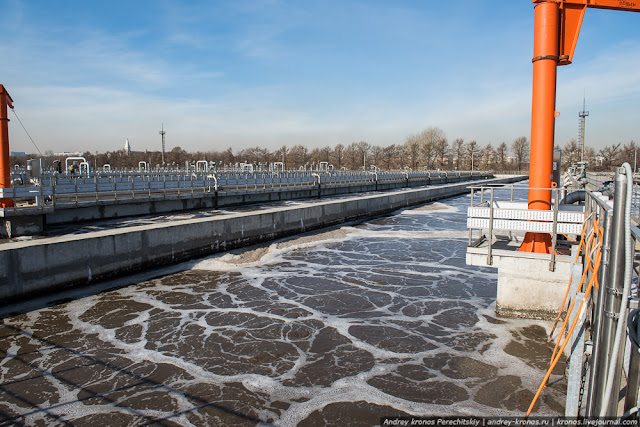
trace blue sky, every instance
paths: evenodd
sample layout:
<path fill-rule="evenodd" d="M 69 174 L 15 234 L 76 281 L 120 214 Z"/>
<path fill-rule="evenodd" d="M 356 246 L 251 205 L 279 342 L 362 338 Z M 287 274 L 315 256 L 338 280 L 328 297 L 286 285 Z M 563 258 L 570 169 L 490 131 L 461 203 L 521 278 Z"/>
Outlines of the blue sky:
<path fill-rule="evenodd" d="M 164 122 L 168 150 L 178 145 L 190 151 L 263 146 L 272 149 L 301 143 L 313 147 L 364 140 L 376 145 L 402 144 L 407 136 L 434 125 L 443 129 L 450 141 L 458 137 L 496 146 L 530 134 L 531 87 L 534 9 L 529 0 L 506 0 L 490 3 L 475 0 L 357 1 L 168 1 L 33 1 L 1 0 L 3 40 L 0 44 L 0 81 L 11 93 L 19 116 L 42 151 L 106 151 L 120 149 L 128 137 L 134 150 L 160 150 L 160 126 Z M 556 142 L 562 145 L 576 136 L 584 92 L 587 98 L 587 144 L 599 148 L 614 143 L 640 139 L 640 13 L 588 10 L 572 65 L 558 69 Z M 16 119 L 10 122 L 11 151 L 36 152 Z"/>

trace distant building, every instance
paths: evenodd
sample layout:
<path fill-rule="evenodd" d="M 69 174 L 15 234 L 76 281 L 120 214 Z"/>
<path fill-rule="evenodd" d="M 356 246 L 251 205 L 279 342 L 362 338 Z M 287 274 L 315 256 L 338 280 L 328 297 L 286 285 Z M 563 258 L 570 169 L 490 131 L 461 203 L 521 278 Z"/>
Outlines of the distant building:
<path fill-rule="evenodd" d="M 26 153 L 24 152 L 17 152 L 11 151 L 10 154 L 10 156 L 19 157 L 26 157 Z"/>
<path fill-rule="evenodd" d="M 127 138 L 124 145 L 124 151 L 127 155 L 131 155 L 131 147 L 128 138 Z"/>

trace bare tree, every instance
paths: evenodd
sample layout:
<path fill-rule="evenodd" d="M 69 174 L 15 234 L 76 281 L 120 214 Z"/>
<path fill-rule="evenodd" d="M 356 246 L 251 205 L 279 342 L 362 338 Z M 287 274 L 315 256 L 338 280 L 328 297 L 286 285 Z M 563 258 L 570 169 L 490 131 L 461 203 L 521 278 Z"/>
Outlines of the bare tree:
<path fill-rule="evenodd" d="M 367 161 L 366 158 L 369 154 L 372 148 L 370 144 L 364 141 L 358 141 L 360 142 L 353 143 L 354 149 L 357 154 L 358 155 L 361 162 L 358 166 L 366 166 Z"/>
<path fill-rule="evenodd" d="M 439 151 L 439 146 L 446 143 L 446 136 L 443 130 L 437 127 L 429 127 L 420 133 L 420 139 L 427 167 L 432 170 L 435 166 Z"/>
<path fill-rule="evenodd" d="M 621 143 L 617 143 L 619 144 L 611 145 L 607 146 L 599 151 L 598 153 L 602 158 L 602 165 L 605 170 L 610 170 L 614 164 L 619 163 L 619 158 L 621 154 L 620 147 Z"/>
<path fill-rule="evenodd" d="M 580 161 L 581 152 L 581 148 L 573 137 L 565 145 L 562 150 L 562 154 L 563 162 L 565 166 L 570 166 L 576 162 Z"/>
<path fill-rule="evenodd" d="M 441 152 L 446 151 L 446 137 L 444 133 L 440 128 L 434 127 L 430 127 L 417 134 L 407 136 L 405 144 L 405 148 L 410 159 L 412 170 L 423 164 L 429 169 L 433 169 Z M 440 155 L 440 162 L 442 163 L 444 155 Z"/>
<path fill-rule="evenodd" d="M 420 148 L 419 135 L 409 135 L 406 139 L 404 146 L 405 152 L 409 162 L 411 169 L 416 169 L 419 163 L 421 151 Z"/>
<path fill-rule="evenodd" d="M 453 148 L 455 160 L 456 169 L 461 169 L 465 156 L 465 144 L 463 138 L 457 138 L 453 144 Z"/>
<path fill-rule="evenodd" d="M 629 144 L 625 144 L 621 150 L 620 159 L 620 163 L 627 162 L 633 167 L 637 160 L 636 154 L 639 147 L 633 140 L 628 143 Z"/>
<path fill-rule="evenodd" d="M 390 170 L 392 167 L 394 161 L 398 155 L 398 150 L 396 144 L 392 144 L 383 148 L 383 157 L 384 161 L 385 169 Z"/>
<path fill-rule="evenodd" d="M 321 161 L 329 163 L 331 162 L 331 156 L 332 150 L 330 146 L 324 146 L 326 147 L 320 149 L 320 156 L 318 160 Z"/>
<path fill-rule="evenodd" d="M 342 144 L 337 144 L 333 151 L 333 156 L 334 160 L 333 160 L 335 168 L 339 170 L 340 169 L 342 168 L 344 159 L 344 145 Z"/>
<path fill-rule="evenodd" d="M 482 161 L 481 166 L 483 170 L 491 170 L 495 162 L 496 153 L 493 147 L 490 143 L 482 149 L 480 154 Z"/>
<path fill-rule="evenodd" d="M 407 165 L 408 159 L 408 154 L 407 149 L 405 145 L 398 145 L 396 146 L 397 158 L 397 165 L 400 169 L 404 169 Z"/>
<path fill-rule="evenodd" d="M 529 151 L 529 142 L 527 138 L 523 136 L 516 138 L 512 144 L 512 150 L 516 160 L 518 171 L 521 171 L 523 163 L 528 159 Z"/>
<path fill-rule="evenodd" d="M 480 149 L 476 141 L 472 140 L 467 144 L 466 148 L 468 163 L 468 169 L 471 170 L 477 169 L 479 164 L 481 160 L 479 157 Z"/>
<path fill-rule="evenodd" d="M 289 163 L 288 167 L 293 169 L 297 169 L 301 167 L 306 167 L 310 159 L 309 154 L 308 148 L 301 144 L 299 144 L 292 147 L 289 151 Z"/>
<path fill-rule="evenodd" d="M 508 155 L 508 148 L 505 142 L 504 141 L 497 147 L 496 152 L 497 161 L 500 166 L 500 170 L 505 170 L 505 165 L 506 159 Z"/>
<path fill-rule="evenodd" d="M 284 145 L 274 152 L 274 162 L 282 162 L 285 168 L 289 167 L 288 166 L 287 161 L 287 156 L 289 152 L 288 148 Z"/>
<path fill-rule="evenodd" d="M 382 147 L 376 145 L 371 147 L 370 154 L 371 161 L 367 163 L 369 163 L 375 165 L 380 168 L 380 162 L 382 161 L 383 157 L 383 151 Z"/>
<path fill-rule="evenodd" d="M 446 138 L 442 138 L 436 142 L 434 149 L 435 157 L 436 157 L 437 165 L 442 169 L 444 168 L 447 160 L 447 156 L 449 155 L 449 148 L 448 143 Z"/>
<path fill-rule="evenodd" d="M 356 147 L 356 143 L 354 142 L 346 147 L 344 151 L 345 163 L 347 169 L 354 170 L 359 169 L 362 165 L 362 158 Z"/>

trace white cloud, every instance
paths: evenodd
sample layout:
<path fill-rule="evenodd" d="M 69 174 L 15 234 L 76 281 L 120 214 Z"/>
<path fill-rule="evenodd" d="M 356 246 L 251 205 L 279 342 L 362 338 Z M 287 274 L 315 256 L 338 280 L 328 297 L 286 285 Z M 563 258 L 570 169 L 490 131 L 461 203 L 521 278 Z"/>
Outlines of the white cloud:
<path fill-rule="evenodd" d="M 0 45 L 0 53 L 12 66 L 3 68 L 5 83 L 15 100 L 18 113 L 42 150 L 119 150 L 127 136 L 135 149 L 158 149 L 160 123 L 166 123 L 168 147 L 179 145 L 190 151 L 261 145 L 271 148 L 300 143 L 316 146 L 363 140 L 376 144 L 402 143 L 407 135 L 431 126 L 440 126 L 451 139 L 458 137 L 496 145 L 530 133 L 531 95 L 531 68 L 529 55 L 520 51 L 505 56 L 501 50 L 523 42 L 510 40 L 486 53 L 472 53 L 473 65 L 453 39 L 434 52 L 447 52 L 446 58 L 434 58 L 432 51 L 403 53 L 397 57 L 401 64 L 375 64 L 384 59 L 372 53 L 363 56 L 371 64 L 354 64 L 351 70 L 342 61 L 321 69 L 322 59 L 335 60 L 334 56 L 323 57 L 303 70 L 304 78 L 288 73 L 287 67 L 277 67 L 270 78 L 236 76 L 237 70 L 250 76 L 252 70 L 231 67 L 219 68 L 200 62 L 198 55 L 210 55 L 214 64 L 216 58 L 208 44 L 231 42 L 227 55 L 242 54 L 244 67 L 259 66 L 284 53 L 293 62 L 304 47 L 289 45 L 281 36 L 303 18 L 313 22 L 304 8 L 279 16 L 282 7 L 237 4 L 228 15 L 243 21 L 229 33 L 211 35 L 189 30 L 189 25 L 199 25 L 217 10 L 214 4 L 197 16 L 178 7 L 174 14 L 168 7 L 166 19 L 176 16 L 160 44 L 147 50 L 137 47 L 135 40 L 149 36 L 151 30 L 111 33 L 98 29 L 58 26 L 46 30 L 25 26 L 16 29 L 12 42 Z M 600 145 L 640 138 L 635 118 L 640 108 L 640 44 L 632 41 L 617 44 L 593 59 L 559 69 L 557 139 L 560 146 L 577 134 L 577 112 L 586 88 L 588 108 L 592 113 L 587 122 L 588 141 L 602 141 Z M 11 122 L 12 150 L 32 151 L 26 134 Z M 176 46 L 203 50 L 180 57 L 157 55 L 158 49 L 176 50 Z M 403 9 L 393 15 L 412 29 L 417 25 Z M 330 32 L 331 22 L 321 21 L 315 30 Z M 391 30 L 401 40 L 405 35 L 402 27 Z M 374 13 L 366 19 L 375 23 L 381 18 Z M 270 11 L 264 20 L 255 18 L 264 10 Z M 433 40 L 415 45 L 435 47 Z M 390 45 L 383 50 L 393 57 Z M 483 45 L 484 41 L 476 40 L 474 45 Z M 74 43 L 66 42 L 73 35 Z"/>

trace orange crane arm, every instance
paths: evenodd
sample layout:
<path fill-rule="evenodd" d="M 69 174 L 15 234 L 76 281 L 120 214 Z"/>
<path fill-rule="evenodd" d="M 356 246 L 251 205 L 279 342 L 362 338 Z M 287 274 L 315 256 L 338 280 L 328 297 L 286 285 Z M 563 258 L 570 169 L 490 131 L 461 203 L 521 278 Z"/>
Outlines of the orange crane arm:
<path fill-rule="evenodd" d="M 561 5 L 579 5 L 594 8 L 627 11 L 633 11 L 637 12 L 640 11 L 640 0 L 532 0 L 533 3 L 552 2 L 558 3 Z"/>
<path fill-rule="evenodd" d="M 640 12 L 640 0 L 531 0 L 535 5 L 533 75 L 531 142 L 530 167 L 530 187 L 528 199 L 528 208 L 535 210 L 551 210 L 551 180 L 555 124 L 556 73 L 558 65 L 569 65 L 572 61 L 580 30 L 587 7 Z M 541 253 L 551 253 L 551 237 L 545 233 L 530 233 L 526 234 L 519 251 Z"/>
<path fill-rule="evenodd" d="M 559 52 L 558 65 L 569 65 L 572 61 L 577 43 L 578 37 L 585 13 L 587 7 L 593 8 L 625 11 L 640 12 L 640 0 L 532 0 L 533 3 L 540 3 L 547 2 L 558 3 L 560 14 L 560 29 Z"/>

